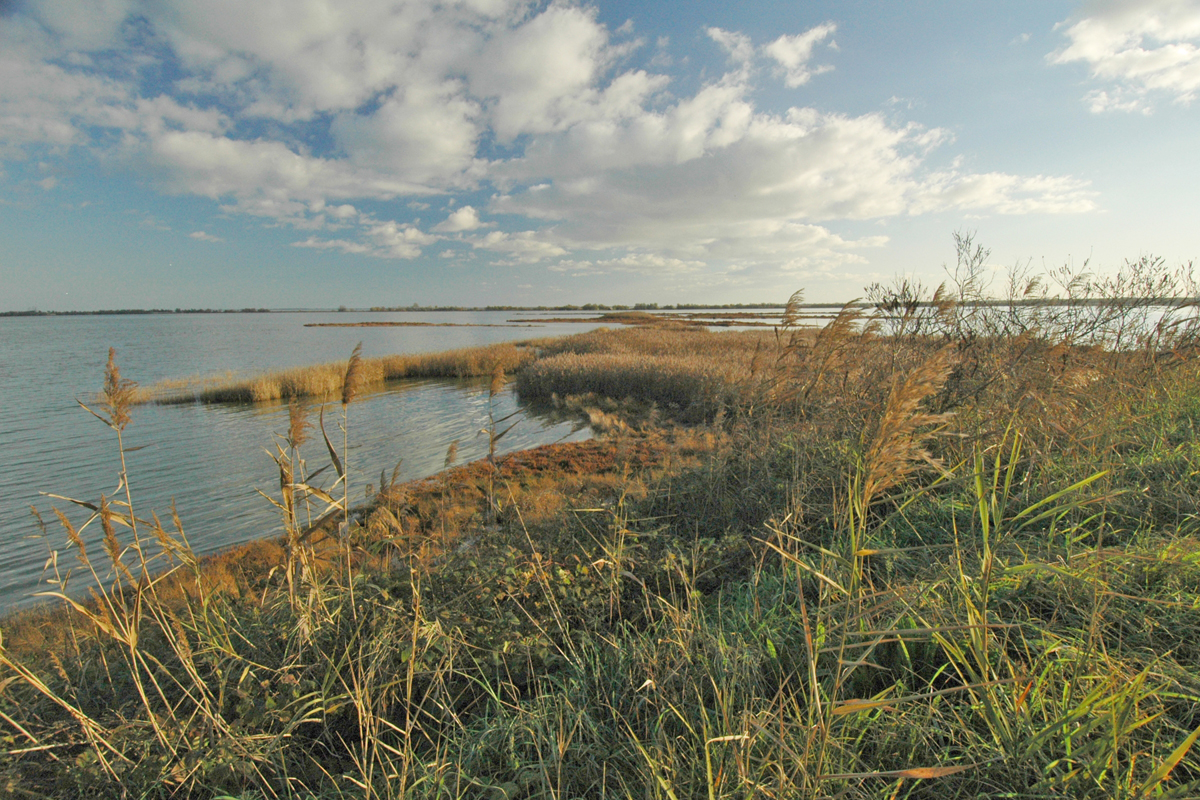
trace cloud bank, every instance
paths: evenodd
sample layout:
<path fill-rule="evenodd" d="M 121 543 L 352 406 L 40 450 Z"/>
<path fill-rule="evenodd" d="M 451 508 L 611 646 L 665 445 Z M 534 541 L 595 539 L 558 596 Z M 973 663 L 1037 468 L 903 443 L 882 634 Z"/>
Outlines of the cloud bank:
<path fill-rule="evenodd" d="M 514 0 L 335 0 L 235 2 L 231 0 L 112 0 L 83 7 L 65 0 L 30 0 L 0 26 L 0 159 L 55 157 L 76 149 L 137 172 L 165 193 L 210 198 L 224 211 L 296 229 L 295 246 L 392 259 L 414 259 L 438 242 L 457 241 L 502 263 L 540 263 L 563 271 L 685 273 L 717 262 L 726 268 L 815 269 L 858 261 L 884 238 L 845 239 L 830 228 L 838 222 L 957 210 L 983 214 L 1079 213 L 1095 208 L 1087 184 L 1070 177 L 930 170 L 929 155 L 952 142 L 948 132 L 873 114 L 855 116 L 798 105 L 779 112 L 757 107 L 754 92 L 770 82 L 798 91 L 834 68 L 836 25 L 831 22 L 757 43 L 744 33 L 709 28 L 710 46 L 725 52 L 725 71 L 680 94 L 662 49 L 600 23 L 593 9 L 568 2 L 536 4 Z M 1194 66 L 1176 49 L 1177 68 L 1117 66 L 1132 42 L 1200 27 L 1189 3 L 1123 4 L 1160 7 L 1158 28 L 1132 27 L 1112 2 L 1067 29 L 1073 43 L 1054 57 L 1057 61 L 1087 60 L 1096 74 L 1189 97 L 1195 86 Z M 446 209 L 429 219 L 419 216 L 433 204 Z"/>

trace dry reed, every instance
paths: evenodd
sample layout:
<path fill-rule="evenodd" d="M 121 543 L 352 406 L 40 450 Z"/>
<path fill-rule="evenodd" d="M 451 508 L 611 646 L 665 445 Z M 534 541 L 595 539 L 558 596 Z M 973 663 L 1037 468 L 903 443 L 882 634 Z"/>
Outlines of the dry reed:
<path fill-rule="evenodd" d="M 923 441 L 926 435 L 921 431 L 945 425 L 953 415 L 947 413 L 935 414 L 920 410 L 920 405 L 941 390 L 953 365 L 953 348 L 944 347 L 933 354 L 927 361 L 894 387 L 888 397 L 883 413 L 864 458 L 862 494 L 862 508 L 868 508 L 882 494 L 901 484 L 921 466 L 938 466 Z"/>
<path fill-rule="evenodd" d="M 294 398 L 332 399 L 339 396 L 346 384 L 347 361 L 285 370 L 248 378 L 231 377 L 216 379 L 215 384 L 207 378 L 183 382 L 175 381 L 141 390 L 137 398 L 140 402 L 155 402 L 167 404 L 198 402 L 209 403 L 265 402 Z M 360 359 L 354 378 L 355 394 L 380 387 L 388 382 L 408 378 L 464 378 L 490 376 L 497 364 L 510 373 L 518 371 L 535 357 L 533 351 L 520 345 L 506 343 L 430 354 L 397 355 Z"/>
<path fill-rule="evenodd" d="M 356 398 L 363 382 L 362 357 L 361 358 L 362 344 L 361 340 L 353 350 L 346 367 L 341 390 L 341 403 L 344 408 Z"/>

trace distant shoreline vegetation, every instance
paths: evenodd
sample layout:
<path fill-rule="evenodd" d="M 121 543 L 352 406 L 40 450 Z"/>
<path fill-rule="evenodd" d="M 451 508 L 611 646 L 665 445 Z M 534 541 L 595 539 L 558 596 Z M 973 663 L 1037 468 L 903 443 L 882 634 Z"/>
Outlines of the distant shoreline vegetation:
<path fill-rule="evenodd" d="M 354 308 L 343 306 L 336 308 L 296 308 L 274 309 L 249 307 L 236 309 L 191 308 L 159 309 L 111 309 L 64 311 L 32 309 L 0 312 L 0 317 L 87 316 L 123 315 L 310 313 L 348 312 L 359 313 L 398 312 L 519 312 L 575 311 L 580 312 L 603 311 L 670 311 L 710 309 L 782 309 L 780 303 L 704 304 L 696 303 L 660 304 L 654 303 L 640 303 L 632 305 L 587 303 L 582 305 L 532 306 L 492 305 L 484 306 L 375 306 L 367 308 Z M 1140 305 L 1180 305 L 1200 302 L 1200 296 L 1133 296 L 1124 298 L 1042 298 L 977 300 L 960 302 L 962 307 L 1033 306 L 1053 307 L 1094 306 L 1113 303 L 1115 299 Z M 796 304 L 796 308 L 876 308 L 876 303 L 855 300 L 847 302 L 817 302 Z M 934 307 L 932 302 L 918 302 L 914 307 Z"/>
<path fill-rule="evenodd" d="M 696 309 L 769 309 L 782 308 L 782 304 L 774 303 L 720 304 L 690 304 L 660 305 L 656 303 L 639 303 L 632 305 L 610 305 L 593 303 L 550 306 L 546 305 L 532 306 L 497 305 L 479 306 L 424 306 L 417 304 L 406 306 L 374 306 L 367 308 L 353 308 L 345 306 L 334 308 L 297 308 L 275 309 L 249 307 L 236 309 L 191 308 L 127 309 L 108 309 L 79 311 L 29 310 L 0 312 L 0 317 L 73 316 L 106 315 L 169 314 L 275 313 L 376 312 L 417 312 L 560 311 L 683 310 Z M 843 305 L 838 303 L 825 304 L 808 304 L 812 307 L 831 307 Z"/>

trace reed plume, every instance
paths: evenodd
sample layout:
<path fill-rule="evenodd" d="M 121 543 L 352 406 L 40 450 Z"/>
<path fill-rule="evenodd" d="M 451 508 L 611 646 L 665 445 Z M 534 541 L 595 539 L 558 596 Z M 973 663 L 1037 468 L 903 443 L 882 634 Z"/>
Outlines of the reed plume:
<path fill-rule="evenodd" d="M 121 432 L 130 420 L 129 410 L 134 401 L 137 388 L 136 382 L 121 378 L 118 366 L 115 362 L 115 348 L 110 347 L 105 372 L 105 381 L 102 397 L 102 404 L 108 412 L 108 425 Z"/>
<path fill-rule="evenodd" d="M 56 507 L 52 509 L 65 530 L 69 541 L 76 548 L 78 560 L 85 566 L 90 566 L 85 544 L 75 527 L 61 510 Z"/>
<path fill-rule="evenodd" d="M 362 342 L 360 341 L 354 349 L 348 362 L 342 386 L 341 402 L 344 408 L 357 397 L 362 384 Z"/>
<path fill-rule="evenodd" d="M 804 289 L 799 289 L 792 294 L 787 302 L 781 321 L 781 328 L 788 329 L 796 326 L 800 319 L 800 307 L 803 302 L 804 294 Z"/>
<path fill-rule="evenodd" d="M 448 468 L 454 464 L 457 460 L 458 454 L 458 446 L 459 440 L 453 440 L 448 447 L 446 453 L 444 463 L 444 467 Z"/>
<path fill-rule="evenodd" d="M 308 407 L 300 403 L 294 397 L 289 400 L 288 408 L 289 418 L 289 426 L 286 440 L 289 447 L 293 450 L 299 449 L 304 443 L 308 441 L 311 424 L 308 420 Z"/>
<path fill-rule="evenodd" d="M 506 382 L 506 378 L 502 364 L 497 363 L 493 369 L 489 386 L 489 399 L 495 397 L 503 388 Z"/>
<path fill-rule="evenodd" d="M 921 410 L 920 406 L 928 398 L 937 393 L 945 382 L 953 365 L 951 345 L 939 350 L 923 364 L 912 371 L 904 381 L 896 384 L 890 393 L 872 443 L 864 459 L 864 479 L 861 487 L 862 509 L 867 509 L 876 497 L 901 483 L 924 464 L 936 464 L 924 443 L 927 436 L 920 430 L 947 423 L 952 414 L 934 414 Z"/>

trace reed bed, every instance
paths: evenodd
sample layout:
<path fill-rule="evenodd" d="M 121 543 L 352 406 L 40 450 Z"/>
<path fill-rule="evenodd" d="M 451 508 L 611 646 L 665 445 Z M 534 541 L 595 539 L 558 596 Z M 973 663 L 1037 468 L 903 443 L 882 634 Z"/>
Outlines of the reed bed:
<path fill-rule="evenodd" d="M 750 376 L 746 365 L 719 364 L 703 356 L 659 356 L 595 353 L 588 354 L 562 353 L 536 362 L 518 374 L 519 397 L 527 401 L 549 401 L 556 396 L 592 394 L 656 404 L 683 420 L 694 421 L 713 418 L 729 393 L 728 388 Z"/>
<path fill-rule="evenodd" d="M 344 465 L 364 362 L 341 369 L 341 449 L 294 415 L 275 448 L 282 538 L 274 549 L 256 549 L 228 582 L 191 556 L 178 515 L 167 527 L 136 509 L 134 491 L 59 515 L 65 541 L 55 574 L 61 607 L 0 624 L 0 781 L 13 796 L 468 798 L 938 798 L 951 797 L 1188 798 L 1200 795 L 1200 532 L 1199 364 L 1196 315 L 1181 305 L 1168 321 L 1140 319 L 1121 293 L 1070 313 L 971 305 L 961 283 L 927 293 L 903 285 L 878 292 L 875 311 L 851 305 L 819 333 L 799 330 L 798 295 L 772 337 L 623 330 L 539 343 L 543 357 L 517 374 L 547 391 L 586 389 L 571 407 L 620 416 L 635 383 L 664 381 L 645 398 L 675 397 L 681 414 L 707 392 L 732 392 L 706 425 L 613 425 L 604 439 L 484 460 L 405 487 L 382 476 L 369 504 L 351 509 Z M 133 388 L 110 363 L 100 415 L 120 442 Z M 326 440 L 332 484 L 318 485 L 305 460 L 308 432 Z M 88 602 L 63 590 L 69 555 L 99 586 Z M 575 378 L 590 365 L 611 379 Z"/>
<path fill-rule="evenodd" d="M 742 404 L 765 373 L 775 339 L 772 334 L 757 332 L 715 332 L 685 328 L 642 328 L 611 331 L 604 329 L 549 341 L 536 342 L 540 357 L 517 376 L 517 390 L 522 400 L 543 405 L 575 395 L 590 395 L 655 405 L 671 417 L 688 422 L 711 420 L 722 411 Z"/>
<path fill-rule="evenodd" d="M 347 362 L 336 362 L 280 371 L 252 377 L 227 376 L 166 382 L 139 391 L 137 401 L 170 404 L 199 402 L 208 403 L 232 403 L 263 402 L 296 398 L 332 398 L 341 393 Z M 429 354 L 395 355 L 363 359 L 361 366 L 361 385 L 364 390 L 379 387 L 391 381 L 409 378 L 461 378 L 490 376 L 497 366 L 509 373 L 517 371 L 534 358 L 533 350 L 518 344 L 503 343 Z"/>

